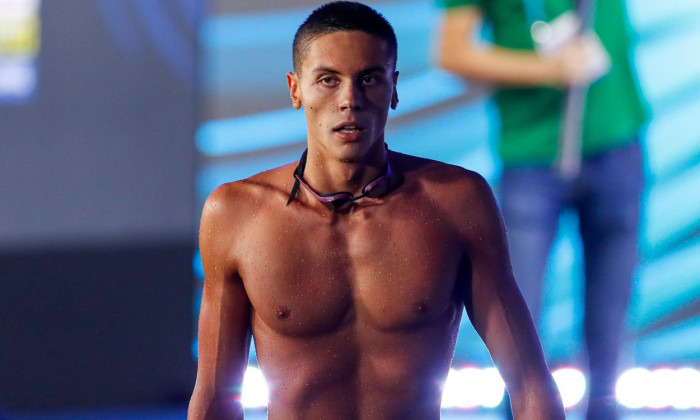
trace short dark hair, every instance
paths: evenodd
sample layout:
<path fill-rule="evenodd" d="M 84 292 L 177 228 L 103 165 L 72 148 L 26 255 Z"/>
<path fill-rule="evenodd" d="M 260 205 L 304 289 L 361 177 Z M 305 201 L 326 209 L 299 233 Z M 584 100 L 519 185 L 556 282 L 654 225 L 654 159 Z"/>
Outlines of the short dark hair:
<path fill-rule="evenodd" d="M 323 5 L 314 10 L 301 25 L 296 32 L 293 43 L 293 61 L 294 71 L 298 73 L 301 69 L 302 60 L 308 49 L 311 41 L 320 36 L 340 31 L 361 31 L 380 38 L 387 43 L 395 66 L 397 57 L 397 42 L 395 33 L 392 27 L 385 17 L 371 7 L 360 3 L 349 1 L 335 1 Z"/>

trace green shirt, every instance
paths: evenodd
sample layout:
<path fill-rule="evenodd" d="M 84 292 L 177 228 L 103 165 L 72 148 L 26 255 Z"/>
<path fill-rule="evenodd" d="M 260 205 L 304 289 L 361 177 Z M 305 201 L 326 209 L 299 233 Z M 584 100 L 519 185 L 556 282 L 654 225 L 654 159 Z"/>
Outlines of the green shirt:
<path fill-rule="evenodd" d="M 621 0 L 597 0 L 594 29 L 611 58 L 611 69 L 604 77 L 594 83 L 589 89 L 584 116 L 582 139 L 584 157 L 589 157 L 633 141 L 646 119 L 646 112 L 639 93 L 630 62 L 629 40 L 626 12 Z M 560 90 L 554 88 L 539 87 L 535 88 L 501 88 L 496 91 L 494 98 L 501 117 L 499 152 L 505 166 L 547 165 L 552 163 L 557 155 L 558 141 L 564 96 Z M 500 47 L 524 50 L 535 50 L 524 1 L 539 1 L 548 21 L 573 8 L 573 0 L 437 0 L 446 8 L 470 5 L 480 7 L 487 23 L 492 25 L 493 42 Z"/>

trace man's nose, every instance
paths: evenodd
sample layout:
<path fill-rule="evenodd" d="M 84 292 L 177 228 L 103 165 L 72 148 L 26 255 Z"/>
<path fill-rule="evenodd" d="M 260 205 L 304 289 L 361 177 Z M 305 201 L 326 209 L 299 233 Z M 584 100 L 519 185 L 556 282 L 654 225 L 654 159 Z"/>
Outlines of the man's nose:
<path fill-rule="evenodd" d="M 349 82 L 341 89 L 341 95 L 339 105 L 340 110 L 353 110 L 361 108 L 362 104 L 362 89 L 357 83 L 353 82 Z"/>

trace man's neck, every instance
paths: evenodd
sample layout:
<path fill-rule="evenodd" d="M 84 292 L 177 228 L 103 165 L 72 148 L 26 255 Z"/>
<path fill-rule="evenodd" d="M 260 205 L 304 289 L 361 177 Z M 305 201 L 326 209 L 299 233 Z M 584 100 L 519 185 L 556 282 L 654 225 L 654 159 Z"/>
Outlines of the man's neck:
<path fill-rule="evenodd" d="M 354 160 L 345 160 L 315 152 L 310 148 L 308 152 L 306 165 L 303 174 L 303 179 L 318 192 L 325 193 L 339 191 L 347 191 L 356 195 L 361 193 L 362 188 L 369 182 L 379 176 L 386 170 L 387 153 L 383 144 L 379 152 L 372 151 L 362 158 Z"/>

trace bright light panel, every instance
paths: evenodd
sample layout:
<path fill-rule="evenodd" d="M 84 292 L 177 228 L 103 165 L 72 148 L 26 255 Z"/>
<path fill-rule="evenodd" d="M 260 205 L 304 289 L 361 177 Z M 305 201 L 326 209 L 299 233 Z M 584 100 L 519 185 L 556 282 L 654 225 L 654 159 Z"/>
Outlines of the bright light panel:
<path fill-rule="evenodd" d="M 685 367 L 677 369 L 661 368 L 650 370 L 643 368 L 635 368 L 628 370 L 621 375 L 616 384 L 616 395 L 620 404 L 630 409 L 672 409 L 685 410 L 700 409 L 700 370 Z M 472 409 L 477 408 L 495 408 L 502 403 L 505 388 L 503 380 L 497 370 L 492 367 L 483 369 L 474 367 L 468 367 L 459 369 L 450 369 L 443 389 L 442 408 Z M 563 403 L 566 408 L 574 407 L 582 401 L 586 392 L 586 378 L 580 370 L 572 367 L 567 367 L 553 371 L 553 376 L 562 396 Z M 259 408 L 267 406 L 269 394 L 268 387 L 262 372 L 257 368 L 252 366 L 247 369 L 243 382 L 242 403 L 245 408 Z"/>
<path fill-rule="evenodd" d="M 268 402 L 268 387 L 262 372 L 257 368 L 251 366 L 247 368 L 244 378 L 241 401 L 243 406 L 247 408 L 258 408 L 267 406 Z"/>
<path fill-rule="evenodd" d="M 496 407 L 501 403 L 504 393 L 504 384 L 498 372 L 495 368 L 482 369 L 471 367 L 456 370 L 451 368 L 444 386 L 442 404 L 442 408 L 462 408 L 489 407 Z"/>
<path fill-rule="evenodd" d="M 618 380 L 616 388 L 617 398 L 622 405 L 631 409 L 662 409 L 673 408 L 681 410 L 700 408 L 700 372 L 692 368 L 682 368 L 678 369 L 662 368 L 651 370 L 640 368 L 634 368 L 623 373 Z"/>
<path fill-rule="evenodd" d="M 580 370 L 570 367 L 558 369 L 551 373 L 557 385 L 561 395 L 563 404 L 566 409 L 574 406 L 582 400 L 586 391 L 586 380 L 583 374 Z"/>

